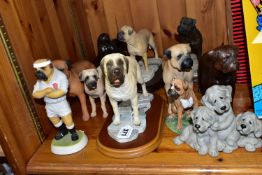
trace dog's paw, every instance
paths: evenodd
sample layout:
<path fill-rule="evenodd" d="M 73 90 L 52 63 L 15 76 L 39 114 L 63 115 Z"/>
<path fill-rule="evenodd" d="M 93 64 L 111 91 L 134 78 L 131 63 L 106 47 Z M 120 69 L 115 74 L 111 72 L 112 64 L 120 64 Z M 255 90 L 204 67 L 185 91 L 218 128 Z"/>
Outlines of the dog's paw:
<path fill-rule="evenodd" d="M 83 121 L 88 121 L 90 117 L 89 114 L 86 114 L 82 116 Z"/>
<path fill-rule="evenodd" d="M 213 157 L 215 157 L 219 155 L 219 152 L 216 150 L 211 149 L 210 151 L 209 149 L 209 155 Z"/>
<path fill-rule="evenodd" d="M 198 152 L 200 155 L 206 155 L 208 153 L 208 149 L 203 147 L 199 149 Z"/>
<path fill-rule="evenodd" d="M 250 144 L 246 144 L 245 149 L 250 152 L 253 152 L 257 149 L 253 146 L 255 145 Z"/>
<path fill-rule="evenodd" d="M 133 120 L 134 125 L 138 126 L 142 123 L 141 122 L 139 118 L 134 118 L 134 122 Z"/>
<path fill-rule="evenodd" d="M 191 143 L 190 146 L 194 149 L 198 151 L 200 148 L 198 144 L 196 143 Z"/>
<path fill-rule="evenodd" d="M 173 139 L 174 144 L 179 145 L 183 143 L 180 139 L 179 136 Z"/>
<path fill-rule="evenodd" d="M 107 118 L 108 117 L 108 113 L 106 112 L 104 113 L 103 114 L 103 118 Z"/>
<path fill-rule="evenodd" d="M 234 148 L 228 145 L 227 144 L 223 150 L 224 153 L 232 153 L 234 149 L 232 149 Z"/>
<path fill-rule="evenodd" d="M 91 115 L 91 117 L 96 117 L 97 113 L 96 112 L 92 112 Z"/>
<path fill-rule="evenodd" d="M 217 143 L 217 147 L 218 151 L 223 151 L 224 147 L 225 149 L 226 144 L 224 142 L 220 141 Z"/>
<path fill-rule="evenodd" d="M 114 119 L 113 124 L 115 125 L 119 125 L 120 124 L 120 120 L 118 119 Z"/>

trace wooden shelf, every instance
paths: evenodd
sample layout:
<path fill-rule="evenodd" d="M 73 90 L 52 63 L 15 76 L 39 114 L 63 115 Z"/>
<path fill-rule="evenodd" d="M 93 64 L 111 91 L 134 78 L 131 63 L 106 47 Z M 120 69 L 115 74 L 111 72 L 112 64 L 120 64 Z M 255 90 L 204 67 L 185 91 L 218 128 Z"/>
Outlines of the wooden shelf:
<path fill-rule="evenodd" d="M 158 148 L 151 153 L 142 157 L 131 159 L 116 159 L 108 157 L 102 154 L 97 150 L 96 139 L 105 120 L 100 116 L 91 119 L 87 122 L 82 122 L 80 115 L 75 117 L 76 126 L 86 132 L 89 138 L 88 146 L 80 152 L 69 156 L 59 156 L 55 155 L 50 152 L 50 146 L 51 140 L 55 133 L 54 129 L 50 134 L 50 135 L 40 147 L 28 163 L 27 168 L 28 173 L 59 173 L 63 174 L 82 173 L 113 174 L 198 174 L 202 173 L 241 174 L 262 174 L 262 158 L 261 153 L 262 149 L 258 149 L 255 153 L 247 152 L 243 149 L 239 149 L 230 154 L 221 153 L 218 157 L 214 158 L 207 156 L 199 156 L 198 153 L 185 144 L 179 146 L 173 145 L 173 139 L 176 135 L 169 130 L 163 123 L 162 136 L 162 141 Z M 249 94 L 247 86 L 238 86 L 237 91 L 241 88 L 241 93 L 237 92 L 235 99 L 236 101 L 234 106 L 236 107 L 235 111 L 240 111 L 252 104 L 249 101 L 244 107 L 240 107 L 241 102 L 239 98 Z M 162 117 L 166 116 L 165 112 Z M 163 95 L 163 91 L 159 92 Z"/>

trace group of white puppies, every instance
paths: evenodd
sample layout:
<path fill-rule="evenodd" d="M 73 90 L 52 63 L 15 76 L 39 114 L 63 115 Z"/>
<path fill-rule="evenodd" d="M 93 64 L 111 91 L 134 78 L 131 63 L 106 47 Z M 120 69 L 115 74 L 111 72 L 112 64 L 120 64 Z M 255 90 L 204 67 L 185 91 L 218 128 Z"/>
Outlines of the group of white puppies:
<path fill-rule="evenodd" d="M 182 134 L 178 136 L 174 139 L 174 143 L 178 145 L 184 142 L 191 146 L 193 149 L 197 150 L 200 155 L 204 155 L 208 154 L 213 157 L 218 156 L 220 150 L 226 153 L 230 153 L 239 147 L 244 147 L 248 151 L 255 151 L 257 148 L 262 147 L 262 142 L 261 138 L 262 132 L 262 128 L 261 121 L 256 117 L 254 113 L 250 112 L 241 113 L 236 118 L 232 109 L 231 104 L 231 94 L 232 90 L 231 86 L 214 85 L 208 89 L 202 99 L 203 106 L 196 108 L 192 111 L 190 116 L 192 119 L 192 125 L 187 126 L 182 132 Z"/>

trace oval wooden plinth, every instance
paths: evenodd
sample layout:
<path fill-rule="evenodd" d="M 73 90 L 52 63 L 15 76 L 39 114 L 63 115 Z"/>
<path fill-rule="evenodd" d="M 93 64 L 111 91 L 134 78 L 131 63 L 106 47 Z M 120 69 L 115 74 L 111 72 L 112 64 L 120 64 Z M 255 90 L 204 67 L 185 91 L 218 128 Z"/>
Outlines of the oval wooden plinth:
<path fill-rule="evenodd" d="M 137 139 L 133 141 L 126 143 L 120 143 L 111 138 L 108 134 L 107 129 L 108 125 L 112 122 L 112 117 L 108 117 L 101 130 L 97 139 L 97 147 L 100 152 L 108 156 L 115 158 L 134 158 L 142 156 L 147 154 L 151 152 L 157 148 L 160 143 L 161 139 L 160 135 L 161 131 L 162 119 L 162 115 L 164 103 L 162 99 L 158 95 L 154 95 L 154 99 L 151 103 L 151 107 L 146 113 L 147 116 L 146 119 L 147 124 L 146 129 L 143 133 L 140 133 Z"/>

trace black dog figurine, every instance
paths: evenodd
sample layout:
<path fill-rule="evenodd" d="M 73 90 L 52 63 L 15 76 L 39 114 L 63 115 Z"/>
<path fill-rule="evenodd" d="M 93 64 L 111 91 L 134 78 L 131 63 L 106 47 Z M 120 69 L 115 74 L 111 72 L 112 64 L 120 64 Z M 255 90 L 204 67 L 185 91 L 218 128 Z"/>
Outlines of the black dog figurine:
<path fill-rule="evenodd" d="M 98 53 L 95 65 L 98 66 L 99 66 L 101 59 L 106 55 L 113 53 L 121 53 L 125 55 L 127 54 L 127 48 L 126 43 L 121 42 L 116 39 L 111 40 L 108 34 L 106 33 L 101 33 L 98 37 L 97 41 L 97 45 Z"/>
<path fill-rule="evenodd" d="M 198 29 L 196 27 L 196 20 L 191 18 L 184 17 L 183 16 L 177 29 L 178 35 L 176 35 L 176 39 L 181 43 L 189 43 L 191 48 L 192 53 L 194 53 L 196 54 L 198 59 L 202 56 L 202 44 L 203 38 L 202 40 L 202 35 Z"/>
<path fill-rule="evenodd" d="M 239 67 L 239 63 L 237 59 L 238 48 L 236 46 L 230 45 L 222 45 L 204 54 L 199 60 L 199 70 L 198 68 L 199 74 L 199 87 L 202 94 L 204 95 L 207 88 L 211 87 L 213 85 L 231 85 L 234 93 L 236 78 L 235 74 Z"/>

